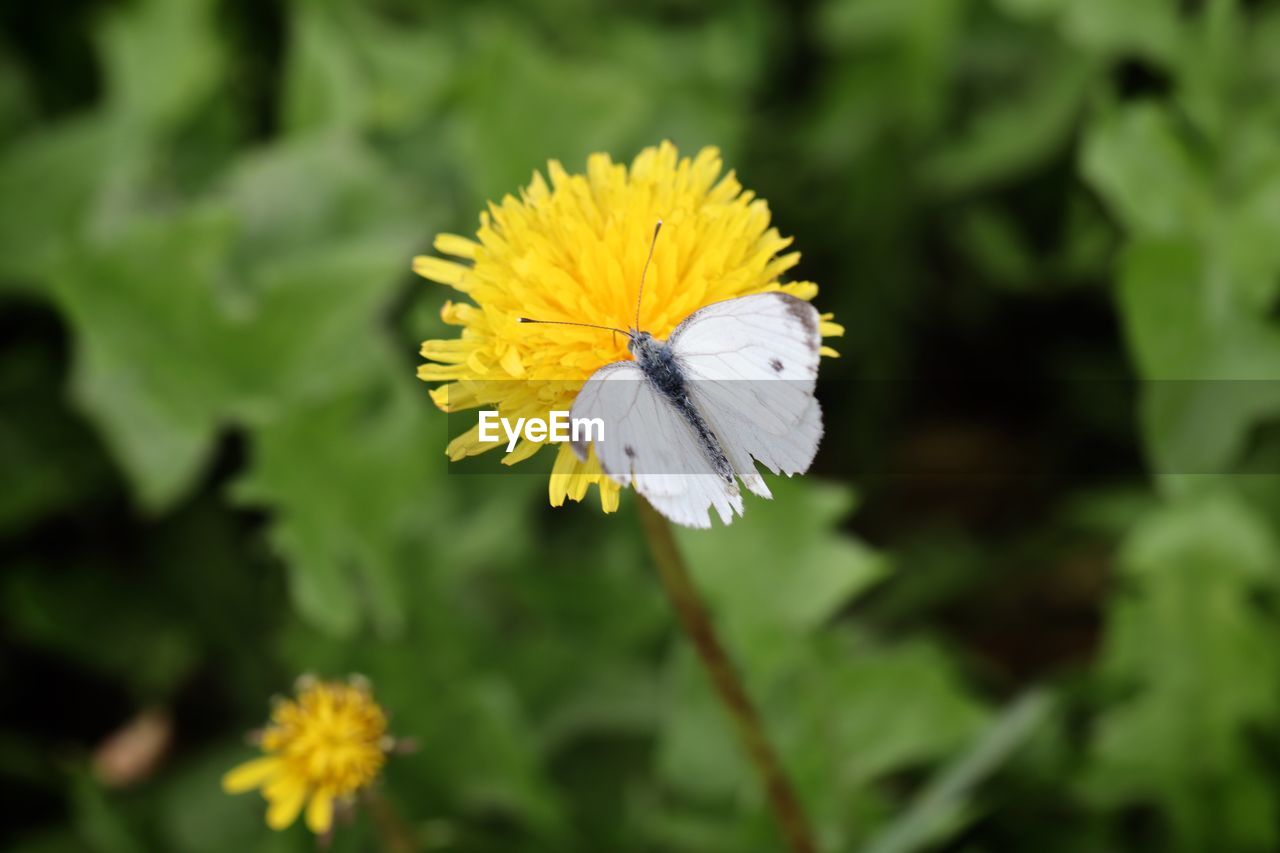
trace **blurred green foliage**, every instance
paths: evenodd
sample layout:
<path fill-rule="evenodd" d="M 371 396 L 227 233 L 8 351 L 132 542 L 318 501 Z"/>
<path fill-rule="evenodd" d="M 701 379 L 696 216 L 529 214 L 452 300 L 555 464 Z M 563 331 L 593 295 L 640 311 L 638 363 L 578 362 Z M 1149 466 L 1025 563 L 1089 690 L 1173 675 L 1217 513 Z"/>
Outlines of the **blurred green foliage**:
<path fill-rule="evenodd" d="M 408 275 L 408 259 L 439 230 L 468 232 L 485 200 L 512 191 L 553 156 L 574 167 L 598 149 L 622 159 L 666 137 L 688 152 L 715 143 L 806 254 L 801 270 L 848 329 L 825 396 L 829 437 L 813 477 L 780 484 L 736 526 L 680 540 L 817 826 L 824 849 L 1271 850 L 1280 842 L 1280 672 L 1269 658 L 1278 641 L 1280 376 L 1280 3 L 1221 0 L 874 0 L 461 3 L 189 0 L 8 5 L 0 61 L 0 545 L 4 552 L 0 791 L 11 808 L 0 841 L 18 852 L 310 850 L 304 829 L 270 833 L 258 799 L 222 795 L 218 775 L 250 752 L 239 740 L 298 672 L 368 674 L 397 731 L 422 747 L 388 765 L 384 790 L 426 851 L 766 851 L 779 843 L 759 790 L 661 596 L 628 502 L 611 518 L 591 504 L 548 509 L 543 466 L 493 477 L 446 474 L 444 422 L 413 375 L 417 340 L 440 334 L 441 293 Z M 147 706 L 171 712 L 176 740 L 155 772 L 125 789 L 103 784 L 89 760 L 101 740 Z M 931 396 L 950 377 L 1014 377 L 1026 400 L 980 389 Z M 333 849 L 378 849 L 377 829 L 364 813 Z M 939 476 L 894 477 L 889 469 L 940 463 Z"/>

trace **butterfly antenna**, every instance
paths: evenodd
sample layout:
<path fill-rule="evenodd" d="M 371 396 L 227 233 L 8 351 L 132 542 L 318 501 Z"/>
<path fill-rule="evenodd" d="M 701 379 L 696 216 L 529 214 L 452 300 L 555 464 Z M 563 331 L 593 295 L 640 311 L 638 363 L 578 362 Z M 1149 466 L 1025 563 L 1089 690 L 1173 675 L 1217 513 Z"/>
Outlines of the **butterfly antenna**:
<path fill-rule="evenodd" d="M 658 236 L 664 222 L 660 218 L 656 224 L 654 229 L 653 236 L 648 254 L 642 273 L 640 281 L 640 286 L 637 297 L 634 328 L 638 330 L 640 327 L 640 317 L 641 303 L 647 271 L 652 260 Z"/>
<path fill-rule="evenodd" d="M 619 333 L 625 335 L 629 338 L 632 337 L 630 332 L 614 327 L 587 323 L 566 321 L 554 321 L 533 319 L 524 317 L 518 317 L 516 322 L 524 324 L 543 324 L 566 325 L 598 329 L 610 331 L 616 334 Z"/>

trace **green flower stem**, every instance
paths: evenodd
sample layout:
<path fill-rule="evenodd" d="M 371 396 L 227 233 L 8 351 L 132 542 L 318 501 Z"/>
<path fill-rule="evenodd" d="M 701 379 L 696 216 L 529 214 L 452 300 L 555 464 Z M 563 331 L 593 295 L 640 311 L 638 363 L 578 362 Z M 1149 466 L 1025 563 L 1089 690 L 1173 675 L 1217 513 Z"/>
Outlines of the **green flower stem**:
<path fill-rule="evenodd" d="M 692 643 L 721 703 L 732 720 L 742 744 L 763 781 L 771 807 L 791 853 L 816 853 L 816 847 L 808 821 L 773 747 L 768 739 L 760 716 L 750 699 L 732 663 L 716 635 L 710 615 L 698 594 L 675 542 L 669 522 L 646 501 L 637 495 L 641 520 L 665 590 L 683 629 Z"/>

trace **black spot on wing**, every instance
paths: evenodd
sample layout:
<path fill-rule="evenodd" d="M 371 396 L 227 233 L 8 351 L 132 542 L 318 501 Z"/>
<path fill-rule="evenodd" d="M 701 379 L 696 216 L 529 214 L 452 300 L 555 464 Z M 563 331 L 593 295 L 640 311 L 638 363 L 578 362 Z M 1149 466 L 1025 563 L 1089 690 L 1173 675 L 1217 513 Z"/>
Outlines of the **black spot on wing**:
<path fill-rule="evenodd" d="M 624 445 L 624 452 L 628 458 L 633 459 L 636 457 L 636 452 L 633 446 L 629 445 Z"/>
<path fill-rule="evenodd" d="M 774 358 L 770 360 L 770 366 L 774 371 L 778 373 L 782 372 L 784 366 L 782 362 L 778 358 Z"/>
<path fill-rule="evenodd" d="M 809 303 L 788 294 L 778 293 L 777 295 L 784 300 L 785 307 L 801 324 L 810 337 L 816 342 L 820 337 L 818 333 L 818 315 L 816 309 Z"/>

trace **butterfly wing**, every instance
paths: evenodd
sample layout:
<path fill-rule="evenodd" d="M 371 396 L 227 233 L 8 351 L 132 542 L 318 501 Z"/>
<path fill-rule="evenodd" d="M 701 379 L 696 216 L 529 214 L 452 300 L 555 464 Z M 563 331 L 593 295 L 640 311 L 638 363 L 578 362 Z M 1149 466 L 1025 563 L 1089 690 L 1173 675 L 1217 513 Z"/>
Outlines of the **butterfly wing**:
<path fill-rule="evenodd" d="M 732 475 L 717 475 L 691 424 L 652 384 L 634 361 L 622 361 L 609 364 L 596 371 L 580 390 L 571 409 L 571 419 L 598 418 L 603 424 L 603 439 L 590 443 L 605 473 L 622 486 L 631 485 L 665 516 L 680 524 L 693 527 L 710 528 L 709 508 L 713 508 L 726 525 L 743 509 L 741 494 Z M 587 459 L 588 445 L 585 440 L 574 440 L 572 446 L 579 459 Z"/>
<path fill-rule="evenodd" d="M 814 396 L 821 344 L 818 312 L 808 303 L 778 291 L 721 301 L 695 311 L 677 327 L 667 342 L 684 372 L 691 400 L 717 436 L 734 469 L 753 493 L 771 497 L 752 460 L 758 460 L 773 472 L 791 475 L 807 470 L 815 456 L 823 431 L 820 405 Z"/>

